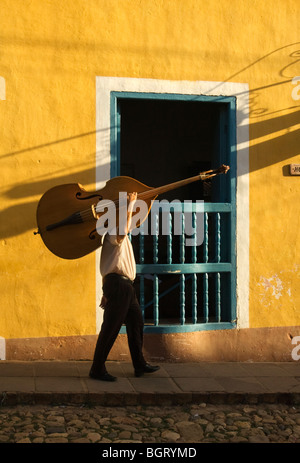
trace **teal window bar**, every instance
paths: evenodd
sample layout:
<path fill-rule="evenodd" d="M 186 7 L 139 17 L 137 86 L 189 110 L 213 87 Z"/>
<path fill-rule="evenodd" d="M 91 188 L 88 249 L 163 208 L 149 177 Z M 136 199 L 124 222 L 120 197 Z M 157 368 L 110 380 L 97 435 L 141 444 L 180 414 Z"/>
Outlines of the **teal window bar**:
<path fill-rule="evenodd" d="M 222 329 L 235 327 L 235 321 L 228 319 L 230 312 L 228 308 L 228 280 L 231 276 L 233 268 L 228 255 L 226 256 L 222 247 L 226 242 L 224 225 L 230 218 L 232 209 L 230 204 L 203 203 L 199 205 L 193 204 L 193 215 L 194 230 L 198 233 L 195 224 L 199 212 L 203 213 L 204 231 L 203 241 L 201 245 L 186 246 L 184 233 L 174 242 L 172 214 L 170 212 L 169 225 L 169 233 L 165 238 L 158 234 L 158 214 L 151 217 L 155 222 L 157 232 L 153 235 L 144 235 L 143 231 L 137 236 L 131 238 L 139 250 L 137 259 L 138 291 L 141 308 L 145 321 L 145 332 L 176 332 L 193 331 L 205 329 Z M 160 301 L 171 292 L 177 291 L 179 300 L 179 314 L 176 320 L 172 317 L 167 320 L 160 314 Z M 160 278 L 164 276 L 173 277 L 173 283 L 166 289 L 161 288 Z M 145 239 L 152 244 L 152 259 L 145 260 Z M 179 243 L 179 257 L 177 254 L 177 261 L 173 259 L 174 249 Z M 145 294 L 145 280 L 148 280 L 148 289 L 152 284 L 152 290 L 148 291 L 148 298 Z M 149 316 L 149 309 L 153 310 L 153 317 Z"/>

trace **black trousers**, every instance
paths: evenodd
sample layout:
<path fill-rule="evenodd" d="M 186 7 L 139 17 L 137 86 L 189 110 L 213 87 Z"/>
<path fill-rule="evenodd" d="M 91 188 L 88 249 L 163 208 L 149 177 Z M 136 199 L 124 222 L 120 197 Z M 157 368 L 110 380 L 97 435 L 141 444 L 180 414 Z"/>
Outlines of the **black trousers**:
<path fill-rule="evenodd" d="M 93 362 L 91 370 L 94 374 L 104 374 L 106 371 L 105 363 L 109 353 L 119 333 L 121 327 L 125 322 L 129 347 L 133 365 L 136 370 L 140 369 L 145 366 L 146 362 L 143 356 L 142 350 L 143 344 L 143 333 L 144 325 L 141 311 L 132 282 L 116 274 L 110 274 L 104 277 L 103 286 L 103 294 L 106 299 L 104 311 L 103 321 L 96 345 Z"/>

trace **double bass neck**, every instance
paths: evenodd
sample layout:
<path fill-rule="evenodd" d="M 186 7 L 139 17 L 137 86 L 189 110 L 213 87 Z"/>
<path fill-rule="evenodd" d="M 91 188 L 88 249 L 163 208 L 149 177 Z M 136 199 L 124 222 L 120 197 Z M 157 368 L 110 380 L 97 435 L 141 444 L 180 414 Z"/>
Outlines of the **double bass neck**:
<path fill-rule="evenodd" d="M 202 172 L 195 176 L 185 179 L 168 184 L 148 190 L 144 192 L 138 193 L 138 199 L 147 199 L 151 197 L 155 197 L 159 195 L 167 192 L 184 186 L 189 184 L 200 180 L 204 181 L 222 173 L 227 173 L 230 167 L 223 165 L 217 169 Z"/>

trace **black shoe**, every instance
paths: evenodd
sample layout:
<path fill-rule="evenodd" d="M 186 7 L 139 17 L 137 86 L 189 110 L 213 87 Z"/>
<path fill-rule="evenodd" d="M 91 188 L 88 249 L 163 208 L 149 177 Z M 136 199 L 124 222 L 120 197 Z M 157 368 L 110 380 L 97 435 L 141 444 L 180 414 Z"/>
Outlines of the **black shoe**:
<path fill-rule="evenodd" d="M 135 375 L 136 377 L 140 377 L 144 375 L 144 373 L 151 373 L 156 371 L 160 369 L 160 367 L 158 366 L 154 366 L 147 363 L 145 366 L 140 369 L 136 370 L 135 371 Z"/>
<path fill-rule="evenodd" d="M 113 376 L 106 372 L 106 373 L 100 375 L 96 375 L 96 374 L 90 372 L 89 375 L 90 378 L 98 380 L 112 382 L 117 380 L 117 378 Z"/>

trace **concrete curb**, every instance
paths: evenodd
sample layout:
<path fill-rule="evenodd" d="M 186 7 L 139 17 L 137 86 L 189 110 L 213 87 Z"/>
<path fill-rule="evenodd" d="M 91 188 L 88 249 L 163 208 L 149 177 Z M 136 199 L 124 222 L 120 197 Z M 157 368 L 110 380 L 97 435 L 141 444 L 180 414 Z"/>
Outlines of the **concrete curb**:
<path fill-rule="evenodd" d="M 135 392 L 129 393 L 116 392 L 90 393 L 47 392 L 7 392 L 3 391 L 0 396 L 0 407 L 20 405 L 82 405 L 82 404 L 94 406 L 98 405 L 103 406 L 135 406 L 139 405 L 148 406 L 177 405 L 196 403 L 225 404 L 253 404 L 266 403 L 271 404 L 280 403 L 292 405 L 296 405 L 300 404 L 300 393 L 239 393 L 217 392 L 197 393 L 199 392 L 165 393 L 146 392 L 140 393 Z"/>

